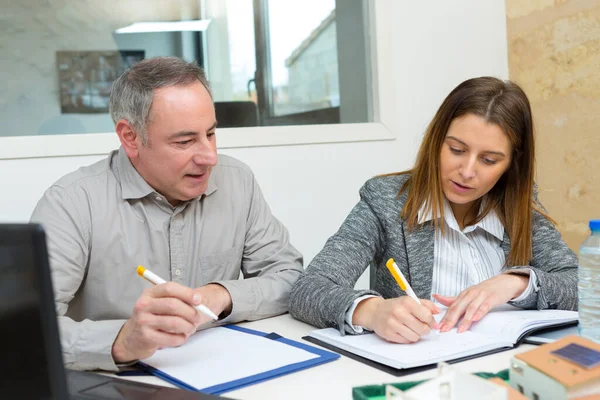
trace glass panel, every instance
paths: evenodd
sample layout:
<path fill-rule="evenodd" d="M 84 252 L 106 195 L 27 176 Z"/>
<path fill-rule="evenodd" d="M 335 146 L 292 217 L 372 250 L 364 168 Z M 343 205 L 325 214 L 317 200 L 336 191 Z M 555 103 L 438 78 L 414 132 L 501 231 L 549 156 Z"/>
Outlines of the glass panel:
<path fill-rule="evenodd" d="M 207 71 L 213 92 L 213 97 L 217 102 L 238 101 L 252 101 L 256 103 L 256 91 L 252 82 L 256 69 L 253 0 L 207 0 L 206 5 L 206 16 L 212 21 L 207 31 Z"/>
<path fill-rule="evenodd" d="M 117 33 L 118 29 L 139 22 L 194 20 L 199 18 L 199 0 L 164 1 L 160 0 L 43 0 L 3 1 L 0 23 L 2 31 L 0 46 L 4 51 L 0 61 L 0 119 L 4 123 L 0 135 L 9 136 L 114 132 L 114 127 L 106 107 L 109 89 L 115 77 L 126 67 L 139 59 L 162 55 L 173 55 L 199 60 L 198 32 L 165 31 L 164 27 L 156 32 L 136 33 Z"/>
<path fill-rule="evenodd" d="M 363 10 L 366 0 L 131 0 L 25 0 L 8 2 L 2 6 L 0 46 L 4 51 L 0 63 L 0 119 L 4 122 L 0 136 L 95 133 L 114 132 L 113 123 L 107 111 L 109 89 L 116 76 L 139 60 L 157 56 L 178 56 L 190 61 L 196 61 L 205 68 L 213 90 L 218 121 L 221 127 L 236 126 L 369 122 L 372 112 L 368 103 L 370 84 L 356 85 L 357 80 L 369 82 L 366 48 L 351 34 L 363 35 L 364 30 L 357 21 L 366 20 Z M 370 110 L 360 114 L 357 110 Z"/>
<path fill-rule="evenodd" d="M 308 0 L 292 2 L 288 0 L 268 0 L 271 73 L 271 85 L 273 93 L 273 111 L 275 116 L 298 113 L 314 110 L 339 106 L 339 91 L 335 5 L 335 0 Z"/>

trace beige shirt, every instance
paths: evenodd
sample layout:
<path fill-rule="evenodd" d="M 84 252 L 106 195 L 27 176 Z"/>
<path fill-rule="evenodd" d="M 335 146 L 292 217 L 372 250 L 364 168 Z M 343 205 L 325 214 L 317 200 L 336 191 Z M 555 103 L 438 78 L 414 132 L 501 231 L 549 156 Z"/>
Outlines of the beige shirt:
<path fill-rule="evenodd" d="M 191 287 L 199 287 L 216 281 L 228 290 L 233 300 L 232 313 L 220 323 L 259 319 L 287 312 L 290 288 L 302 271 L 302 255 L 290 244 L 287 230 L 272 214 L 249 167 L 230 157 L 219 154 L 217 166 L 213 169 L 206 192 L 198 198 L 173 207 L 139 175 L 121 147 L 106 159 L 66 175 L 48 189 L 34 210 L 31 221 L 41 223 L 46 229 L 64 359 L 67 368 L 117 370 L 111 354 L 112 344 L 125 321 L 131 316 L 134 304 L 144 289 L 152 285 L 137 275 L 136 267 L 141 264 L 163 278 Z M 245 279 L 239 279 L 240 271 Z"/>

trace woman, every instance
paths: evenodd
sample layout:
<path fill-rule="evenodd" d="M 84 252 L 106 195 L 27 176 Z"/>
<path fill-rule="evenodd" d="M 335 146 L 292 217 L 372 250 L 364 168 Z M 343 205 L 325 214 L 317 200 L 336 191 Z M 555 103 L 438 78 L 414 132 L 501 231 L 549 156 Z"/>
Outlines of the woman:
<path fill-rule="evenodd" d="M 458 324 L 458 332 L 463 332 L 495 306 L 507 302 L 523 309 L 577 309 L 577 260 L 537 201 L 534 184 L 534 142 L 532 117 L 529 101 L 520 87 L 511 82 L 488 77 L 466 80 L 453 90 L 443 102 L 429 126 L 412 170 L 371 179 L 361 188 L 359 201 L 336 234 L 332 236 L 295 285 L 291 293 L 290 312 L 294 317 L 320 327 L 336 327 L 343 333 L 359 333 L 367 329 L 392 342 L 405 343 L 414 342 L 434 328 L 446 333 Z M 421 306 L 401 290 L 384 265 L 389 258 L 394 259 L 421 301 Z M 354 285 L 369 264 L 376 270 L 371 290 L 354 290 Z M 440 311 L 430 298 L 449 308 L 438 325 L 432 315 Z"/>

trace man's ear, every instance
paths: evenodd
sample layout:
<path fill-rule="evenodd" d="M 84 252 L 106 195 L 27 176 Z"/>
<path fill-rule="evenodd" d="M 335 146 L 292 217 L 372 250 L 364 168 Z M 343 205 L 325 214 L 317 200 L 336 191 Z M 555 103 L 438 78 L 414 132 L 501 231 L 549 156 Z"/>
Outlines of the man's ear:
<path fill-rule="evenodd" d="M 141 139 L 133 127 L 127 120 L 121 119 L 116 123 L 115 129 L 121 143 L 121 144 L 129 158 L 134 158 L 138 156 L 139 148 L 142 144 Z"/>

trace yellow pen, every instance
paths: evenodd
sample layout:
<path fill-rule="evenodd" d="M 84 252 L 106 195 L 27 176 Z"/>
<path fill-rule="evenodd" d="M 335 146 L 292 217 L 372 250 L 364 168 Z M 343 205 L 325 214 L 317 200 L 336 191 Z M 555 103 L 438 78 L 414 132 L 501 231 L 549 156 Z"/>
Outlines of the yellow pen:
<path fill-rule="evenodd" d="M 401 289 L 410 297 L 415 300 L 418 304 L 422 304 L 419 299 L 416 295 L 408 282 L 395 262 L 393 258 L 391 258 L 386 262 L 386 266 L 394 278 Z M 439 334 L 436 330 L 433 330 L 434 333 Z"/>
<path fill-rule="evenodd" d="M 395 262 L 393 258 L 391 258 L 387 261 L 386 265 L 388 269 L 402 290 L 406 292 L 406 294 L 412 298 L 417 302 L 421 305 L 421 303 L 408 282 Z"/>
<path fill-rule="evenodd" d="M 152 272 L 140 265 L 137 267 L 137 271 L 138 275 L 152 283 L 156 285 L 166 283 L 166 281 Z M 196 310 L 209 317 L 214 320 L 218 320 L 218 316 L 215 315 L 209 308 L 202 304 L 193 306 Z"/>

